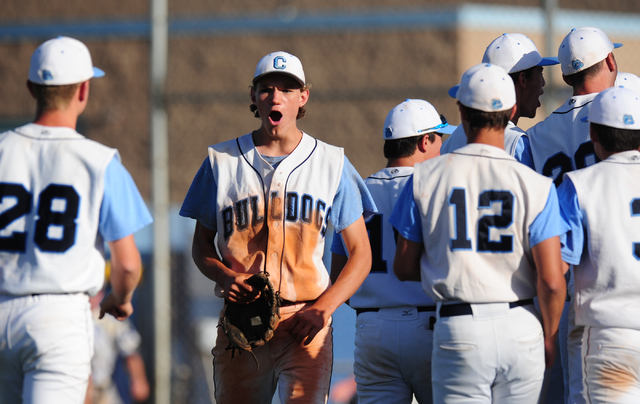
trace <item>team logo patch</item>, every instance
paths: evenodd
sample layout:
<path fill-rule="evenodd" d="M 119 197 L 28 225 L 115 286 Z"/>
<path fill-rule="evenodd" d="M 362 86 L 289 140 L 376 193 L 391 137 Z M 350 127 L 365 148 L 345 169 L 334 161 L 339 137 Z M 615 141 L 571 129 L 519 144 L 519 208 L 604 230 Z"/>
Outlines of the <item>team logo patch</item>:
<path fill-rule="evenodd" d="M 42 75 L 43 80 L 52 80 L 53 78 L 53 77 L 52 73 L 48 70 L 43 70 Z"/>
<path fill-rule="evenodd" d="M 625 125 L 633 125 L 635 122 L 632 116 L 633 115 L 625 114 L 623 117 L 623 121 Z"/>
<path fill-rule="evenodd" d="M 391 138 L 392 136 L 392 132 L 390 128 L 388 126 L 386 129 L 385 127 L 384 133 L 384 137 L 387 138 Z"/>
<path fill-rule="evenodd" d="M 274 68 L 278 70 L 282 70 L 286 69 L 286 59 L 282 56 L 276 56 L 278 57 L 274 58 L 273 65 Z"/>
<path fill-rule="evenodd" d="M 498 109 L 502 107 L 503 106 L 502 102 L 498 99 L 494 99 L 493 101 L 492 99 L 492 108 L 494 109 Z"/>
<path fill-rule="evenodd" d="M 574 60 L 573 60 L 571 64 L 574 70 L 577 70 L 583 67 L 584 65 L 584 63 L 578 59 Z"/>

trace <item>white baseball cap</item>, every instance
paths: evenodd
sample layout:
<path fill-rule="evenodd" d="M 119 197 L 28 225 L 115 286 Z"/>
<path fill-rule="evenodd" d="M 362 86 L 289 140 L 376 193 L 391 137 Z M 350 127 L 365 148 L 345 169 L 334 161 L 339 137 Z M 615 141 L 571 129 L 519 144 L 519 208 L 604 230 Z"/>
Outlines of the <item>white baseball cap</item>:
<path fill-rule="evenodd" d="M 618 72 L 617 75 L 614 86 L 617 87 L 624 87 L 630 89 L 639 94 L 640 94 L 640 78 L 634 74 L 626 72 Z"/>
<path fill-rule="evenodd" d="M 80 41 L 73 38 L 60 36 L 42 43 L 34 52 L 31 58 L 29 73 L 29 81 L 38 84 L 52 86 L 67 85 L 80 83 L 95 77 L 101 77 L 106 74 L 99 68 L 93 67 L 90 53 L 86 45 Z"/>
<path fill-rule="evenodd" d="M 525 70 L 535 66 L 544 66 L 555 65 L 559 63 L 558 59 L 554 57 L 542 57 L 532 40 L 520 33 L 506 33 L 495 39 L 487 48 L 483 56 L 482 62 L 496 65 L 501 67 L 508 73 L 513 73 Z"/>
<path fill-rule="evenodd" d="M 439 114 L 433 106 L 429 102 L 418 99 L 407 99 L 395 107 L 389 112 L 385 120 L 383 134 L 383 138 L 386 140 L 398 139 L 418 136 L 434 132 L 442 134 L 451 134 L 456 127 L 448 124 L 443 116 Z"/>
<path fill-rule="evenodd" d="M 593 101 L 590 109 L 588 118 L 589 122 L 603 125 L 615 128 L 636 130 L 640 130 L 640 95 L 628 88 L 622 87 L 613 87 L 600 92 Z"/>
<path fill-rule="evenodd" d="M 492 64 L 482 63 L 472 67 L 463 73 L 459 87 L 455 92 L 455 96 L 464 106 L 486 112 L 497 112 L 511 109 L 516 104 L 516 96 L 513 81 L 506 71 L 500 67 Z"/>
<path fill-rule="evenodd" d="M 267 74 L 276 73 L 288 75 L 297 80 L 303 87 L 306 83 L 305 76 L 301 62 L 296 56 L 282 51 L 277 51 L 269 54 L 263 57 L 258 63 L 255 72 L 253 80 L 253 85 L 262 77 Z"/>
<path fill-rule="evenodd" d="M 615 48 L 621 47 L 622 43 L 613 43 L 603 31 L 597 28 L 591 27 L 573 28 L 563 40 L 558 51 L 558 58 L 560 62 L 563 75 L 568 76 L 579 72 L 592 66 L 605 59 L 610 52 Z"/>

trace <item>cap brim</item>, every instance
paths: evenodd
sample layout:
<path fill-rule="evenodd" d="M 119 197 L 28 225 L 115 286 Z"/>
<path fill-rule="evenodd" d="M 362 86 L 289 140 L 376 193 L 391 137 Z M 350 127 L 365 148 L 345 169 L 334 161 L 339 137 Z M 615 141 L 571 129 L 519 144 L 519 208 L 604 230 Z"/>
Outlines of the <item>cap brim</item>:
<path fill-rule="evenodd" d="M 105 72 L 102 70 L 96 67 L 93 67 L 93 73 L 94 73 L 93 77 L 96 78 L 102 77 L 105 76 Z"/>
<path fill-rule="evenodd" d="M 614 48 L 616 49 L 621 47 L 624 45 L 621 43 L 612 43 L 614 44 Z"/>
<path fill-rule="evenodd" d="M 255 85 L 257 81 L 264 77 L 272 74 L 276 74 L 285 75 L 290 77 L 294 79 L 303 87 L 305 86 L 305 83 L 304 83 L 296 76 L 287 72 L 279 71 L 270 71 L 265 73 L 264 73 L 253 78 L 252 82 L 254 86 Z"/>
<path fill-rule="evenodd" d="M 448 90 L 448 95 L 451 97 L 455 99 L 456 98 L 459 87 L 459 85 L 456 85 L 452 87 Z"/>
<path fill-rule="evenodd" d="M 457 127 L 457 125 L 450 125 L 450 124 L 446 126 L 435 131 L 437 133 L 442 134 L 449 135 L 453 133 Z"/>
<path fill-rule="evenodd" d="M 558 58 L 556 57 L 543 57 L 541 61 L 541 62 L 538 63 L 537 66 L 545 66 L 556 65 L 560 63 Z"/>

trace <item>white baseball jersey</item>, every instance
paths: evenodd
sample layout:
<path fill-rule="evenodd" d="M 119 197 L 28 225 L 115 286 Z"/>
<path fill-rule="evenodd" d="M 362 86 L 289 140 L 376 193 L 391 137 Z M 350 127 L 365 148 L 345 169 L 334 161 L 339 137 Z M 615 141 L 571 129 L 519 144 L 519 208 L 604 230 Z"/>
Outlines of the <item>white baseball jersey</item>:
<path fill-rule="evenodd" d="M 509 155 L 514 156 L 516 152 L 516 147 L 522 136 L 527 134 L 523 130 L 516 126 L 513 122 L 509 121 L 507 127 L 505 128 L 504 147 L 505 150 Z M 441 148 L 441 154 L 449 153 L 462 147 L 467 144 L 467 138 L 462 125 L 459 125 L 450 136 L 443 144 Z"/>
<path fill-rule="evenodd" d="M 589 136 L 589 123 L 587 119 L 591 104 L 597 93 L 570 97 L 567 101 L 544 120 L 533 126 L 526 132 L 529 138 L 536 171 L 553 179 L 557 187 L 562 182 L 564 173 L 583 168 L 596 163 L 598 160 Z"/>
<path fill-rule="evenodd" d="M 209 147 L 209 162 L 215 188 L 215 206 L 203 208 L 188 194 L 180 214 L 198 219 L 205 224 L 214 225 L 217 232 L 218 247 L 225 265 L 237 272 L 256 273 L 266 269 L 276 289 L 280 291 L 282 298 L 293 302 L 316 300 L 330 285 L 329 275 L 322 261 L 324 250 L 324 237 L 330 215 L 334 227 L 340 231 L 356 220 L 343 223 L 331 213 L 346 163 L 342 149 L 322 142 L 304 134 L 300 143 L 275 169 L 262 157 L 253 144 L 252 135 L 248 135 Z M 360 194 L 354 196 L 349 203 L 358 204 L 358 217 L 368 210 L 360 200 Z M 208 214 L 213 216 L 212 220 L 202 218 Z M 218 284 L 216 293 L 220 296 L 221 291 Z"/>
<path fill-rule="evenodd" d="M 470 144 L 453 152 L 416 165 L 413 182 L 413 197 L 420 216 L 422 237 L 425 248 L 421 260 L 423 288 L 437 301 L 459 301 L 471 303 L 513 302 L 534 297 L 536 293 L 537 274 L 533 265 L 530 245 L 561 233 L 554 230 L 549 232 L 532 231 L 532 226 L 540 214 L 540 220 L 558 220 L 553 216 L 543 219 L 548 202 L 556 193 L 551 180 L 540 175 L 518 162 L 501 149 L 483 144 Z M 401 205 L 396 205 L 395 215 Z"/>
<path fill-rule="evenodd" d="M 87 139 L 70 128 L 44 126 L 31 124 L 0 134 L 0 180 L 0 293 L 16 295 L 86 292 L 94 294 L 102 287 L 104 276 L 103 239 L 98 234 L 100 211 L 104 193 L 104 173 L 111 160 L 118 154 L 116 150 Z"/>
<path fill-rule="evenodd" d="M 354 308 L 378 308 L 408 306 L 429 306 L 435 304 L 431 298 L 424 292 L 419 282 L 400 282 L 393 272 L 393 262 L 395 254 L 397 236 L 388 220 L 397 199 L 407 180 L 413 173 L 413 167 L 389 167 L 381 170 L 367 178 L 365 182 L 375 202 L 378 212 L 366 222 L 372 251 L 372 266 L 369 274 L 361 286 L 349 300 L 349 305 Z M 336 232 L 331 252 L 347 256 L 340 235 Z"/>
<path fill-rule="evenodd" d="M 559 190 L 562 212 L 573 227 L 563 248 L 563 260 L 574 265 L 576 301 L 576 324 L 589 326 L 629 328 L 640 330 L 640 236 L 640 151 L 628 151 L 615 154 L 595 166 L 566 174 L 565 181 Z"/>

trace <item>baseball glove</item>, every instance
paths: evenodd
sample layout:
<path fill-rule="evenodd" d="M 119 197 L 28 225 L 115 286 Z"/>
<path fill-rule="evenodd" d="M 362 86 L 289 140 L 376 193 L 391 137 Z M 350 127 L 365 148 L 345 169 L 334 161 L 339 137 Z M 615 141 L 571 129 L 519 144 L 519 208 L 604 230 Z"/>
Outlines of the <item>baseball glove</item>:
<path fill-rule="evenodd" d="M 240 304 L 226 301 L 225 315 L 220 324 L 229 341 L 229 345 L 226 349 L 231 351 L 233 360 L 236 349 L 240 352 L 247 351 L 253 356 L 259 370 L 259 363 L 252 349 L 263 345 L 271 339 L 280 319 L 279 311 L 280 299 L 266 273 L 259 273 L 248 278 L 246 282 L 261 292 L 256 300 L 248 304 Z"/>

